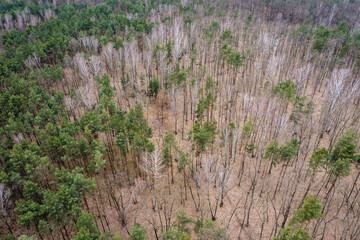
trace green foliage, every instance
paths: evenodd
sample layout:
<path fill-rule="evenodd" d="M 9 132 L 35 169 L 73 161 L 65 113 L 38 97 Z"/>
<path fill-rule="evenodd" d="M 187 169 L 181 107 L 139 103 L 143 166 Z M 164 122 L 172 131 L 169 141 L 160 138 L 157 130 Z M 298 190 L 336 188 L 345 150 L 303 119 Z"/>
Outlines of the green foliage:
<path fill-rule="evenodd" d="M 20 10 L 24 8 L 26 6 L 26 2 L 23 0 L 15 0 L 13 1 L 2 1 L 0 4 L 0 13 L 3 14 L 10 12 L 15 12 L 16 10 Z"/>
<path fill-rule="evenodd" d="M 278 151 L 279 147 L 278 142 L 277 140 L 274 140 L 270 141 L 265 150 L 265 158 L 269 158 L 276 155 Z"/>
<path fill-rule="evenodd" d="M 265 153 L 265 158 L 269 158 L 272 157 L 272 161 L 276 164 L 280 163 L 288 164 L 291 160 L 295 158 L 299 150 L 300 141 L 293 139 L 291 141 L 287 142 L 283 145 L 279 146 L 277 141 L 275 140 L 271 141 L 266 148 Z"/>
<path fill-rule="evenodd" d="M 339 57 L 343 57 L 349 52 L 351 45 L 351 39 L 350 39 L 346 41 L 342 47 L 339 53 Z"/>
<path fill-rule="evenodd" d="M 251 14 L 249 14 L 246 20 L 246 21 L 244 29 L 245 34 L 246 32 L 250 26 L 251 23 L 253 19 L 253 15 Z"/>
<path fill-rule="evenodd" d="M 41 235 L 49 230 L 49 222 L 62 226 L 68 217 L 75 217 L 80 213 L 82 200 L 80 196 L 90 194 L 96 186 L 92 180 L 88 179 L 81 173 L 82 169 L 76 168 L 71 172 L 64 170 L 57 170 L 55 174 L 56 176 L 56 184 L 53 189 L 57 191 L 48 190 L 44 191 L 38 187 L 36 183 L 30 181 L 26 183 L 25 199 L 21 199 L 17 201 L 15 210 L 18 214 L 18 224 L 22 226 L 37 226 Z"/>
<path fill-rule="evenodd" d="M 255 124 L 252 120 L 248 120 L 244 125 L 242 131 L 242 138 L 248 138 L 251 134 L 254 129 Z"/>
<path fill-rule="evenodd" d="M 156 78 L 155 78 L 149 81 L 149 90 L 148 95 L 152 97 L 156 98 L 158 94 L 160 91 L 160 83 L 158 79 Z"/>
<path fill-rule="evenodd" d="M 116 39 L 114 46 L 116 50 L 118 50 L 123 47 L 123 42 L 124 42 L 122 38 L 121 38 L 119 35 Z"/>
<path fill-rule="evenodd" d="M 100 4 L 92 7 L 87 7 L 83 4 L 63 5 L 55 9 L 57 17 L 47 21 L 39 22 L 38 27 L 28 26 L 24 32 L 13 30 L 2 34 L 4 50 L 0 55 L 0 79 L 4 81 L 4 77 L 9 77 L 12 72 L 21 72 L 25 59 L 34 54 L 40 57 L 41 62 L 49 65 L 63 60 L 64 53 L 68 50 L 70 40 L 80 35 L 78 33 L 82 32 L 82 36 L 95 36 L 100 39 L 100 43 L 105 44 L 109 41 L 113 41 L 113 36 L 116 31 L 124 31 L 127 26 L 132 34 L 149 33 L 154 25 L 147 22 L 144 16 L 148 11 L 159 3 L 151 4 L 146 8 L 145 4 L 137 4 L 126 1 L 122 1 L 122 3 L 127 2 L 126 7 L 119 2 L 119 9 L 128 9 L 125 11 L 120 11 L 120 14 L 115 14 L 119 11 L 113 12 L 111 5 Z M 36 15 L 40 17 L 48 6 L 31 4 L 27 7 Z M 139 17 L 131 20 L 126 17 L 124 13 L 130 11 L 136 13 Z M 0 8 L 0 12 L 4 9 L 8 10 L 19 8 L 18 6 L 1 3 L 4 8 Z M 121 47 L 120 41 L 116 41 L 116 47 Z M 20 9 L 26 6 L 22 5 Z"/>
<path fill-rule="evenodd" d="M 104 105 L 106 109 L 110 111 L 110 113 L 112 113 L 114 112 L 112 108 L 110 107 L 115 104 L 114 103 L 112 99 L 114 95 L 114 91 L 110 84 L 110 78 L 106 74 L 102 77 L 101 81 L 102 89 L 101 87 L 100 94 L 100 103 Z"/>
<path fill-rule="evenodd" d="M 84 211 L 83 210 L 80 216 L 77 220 L 75 227 L 77 234 L 72 240 L 94 240 L 99 239 L 100 235 L 100 233 L 99 229 L 95 226 L 94 221 L 94 217 L 90 214 Z"/>
<path fill-rule="evenodd" d="M 190 61 L 191 61 L 190 65 L 190 69 L 193 69 L 194 64 L 196 60 L 197 53 L 197 49 L 195 48 L 194 47 L 192 54 L 191 52 Z"/>
<path fill-rule="evenodd" d="M 204 117 L 205 111 L 208 111 L 212 106 L 213 108 L 216 101 L 217 87 L 215 82 L 211 77 L 207 77 L 205 84 L 205 96 L 203 93 L 199 101 L 196 111 L 195 109 L 196 117 L 200 120 L 202 120 Z"/>
<path fill-rule="evenodd" d="M 12 200 L 17 203 L 15 208 L 18 218 L 18 224 L 27 227 L 35 226 L 41 238 L 47 238 L 46 234 L 52 231 L 56 231 L 64 226 L 73 231 L 72 222 L 82 222 L 83 213 L 78 220 L 82 207 L 82 199 L 90 195 L 95 187 L 94 181 L 86 177 L 78 165 L 82 166 L 90 176 L 104 167 L 106 150 L 101 141 L 103 133 L 117 135 L 117 144 L 125 155 L 130 149 L 136 157 L 143 149 L 151 151 L 155 146 L 149 140 L 153 132 L 144 119 L 141 107 L 137 106 L 127 114 L 117 108 L 113 100 L 114 90 L 107 75 L 95 78 L 101 85 L 99 93 L 100 104 L 93 110 L 86 111 L 82 116 L 75 116 L 72 111 L 70 119 L 63 105 L 64 94 L 51 88 L 54 82 L 61 80 L 69 58 L 75 54 L 79 38 L 93 36 L 103 44 L 114 40 L 116 49 L 123 47 L 123 38 L 113 36 L 123 36 L 122 32 L 128 29 L 130 37 L 137 37 L 150 31 L 153 25 L 147 23 L 146 16 L 157 3 L 153 2 L 147 7 L 144 3 L 124 1 L 110 1 L 92 7 L 77 3 L 55 7 L 40 3 L 31 3 L 16 0 L 9 2 L 1 2 L 0 12 L 20 10 L 27 7 L 32 14 L 43 18 L 44 9 L 51 8 L 57 16 L 48 20 L 40 21 L 37 27 L 28 25 L 25 31 L 4 31 L 1 35 L 0 68 L 0 80 L 2 87 L 0 91 L 0 131 L 3 139 L 0 149 L 2 164 L 0 168 L 0 181 L 12 187 Z M 89 226 L 77 229 L 76 239 L 98 239 L 100 235 Z M 130 12 L 136 13 L 137 18 L 129 19 L 124 15 Z M 70 89 L 70 97 L 77 99 L 75 89 Z M 20 144 L 15 144 L 14 138 L 23 139 Z M 24 60 L 37 57 L 35 62 Z"/>
<path fill-rule="evenodd" d="M 296 124 L 300 124 L 302 119 L 305 117 L 303 116 L 309 115 L 313 110 L 313 104 L 311 101 L 307 101 L 307 97 L 305 96 L 300 96 L 302 97 L 297 97 L 295 98 L 295 102 L 293 107 L 292 112 L 290 116 L 290 120 Z"/>
<path fill-rule="evenodd" d="M 32 180 L 41 179 L 41 177 L 36 170 L 47 164 L 47 160 L 42 153 L 40 148 L 34 143 L 25 140 L 20 144 L 16 144 L 10 152 L 9 159 L 6 163 L 5 168 L 6 166 L 8 179 L 6 179 L 6 182 L 14 187 L 18 187 L 24 184 L 24 180 Z"/>
<path fill-rule="evenodd" d="M 292 219 L 290 220 L 289 225 L 279 231 L 278 237 L 273 238 L 276 240 L 311 240 L 312 238 L 308 232 L 304 230 L 304 226 L 307 226 L 310 221 L 313 220 L 318 219 L 322 217 L 321 210 L 322 212 L 322 207 L 319 199 L 318 201 L 317 196 L 308 195 L 305 197 L 305 201 L 300 209 L 296 210 Z"/>
<path fill-rule="evenodd" d="M 317 39 L 315 41 L 312 47 L 313 50 L 319 52 L 321 52 L 324 48 L 328 40 L 332 37 L 333 33 L 327 28 L 323 26 L 319 26 L 315 31 L 315 35 Z"/>
<path fill-rule="evenodd" d="M 320 167 L 324 166 L 328 161 L 330 156 L 327 149 L 325 148 L 319 148 L 321 149 L 317 149 L 314 153 L 313 151 L 312 155 L 310 159 L 310 162 L 309 167 L 314 171 L 315 171 Z"/>
<path fill-rule="evenodd" d="M 117 231 L 111 240 L 122 240 L 122 239 L 119 233 Z"/>
<path fill-rule="evenodd" d="M 226 29 L 222 34 L 220 38 L 221 38 L 221 39 L 226 41 L 227 40 L 232 40 L 233 38 L 232 31 L 230 29 Z"/>
<path fill-rule="evenodd" d="M 173 57 L 172 54 L 172 49 L 174 44 L 175 43 L 171 40 L 170 39 L 166 45 L 166 49 L 165 47 L 167 54 L 167 56 L 168 64 L 172 62 L 173 59 L 171 58 Z"/>
<path fill-rule="evenodd" d="M 161 239 L 166 240 L 178 240 L 180 238 L 181 234 L 182 233 L 180 233 L 175 229 L 169 229 L 163 233 L 163 238 Z"/>
<path fill-rule="evenodd" d="M 212 30 L 219 30 L 220 28 L 219 23 L 216 21 L 212 21 L 211 26 L 210 26 Z"/>
<path fill-rule="evenodd" d="M 356 161 L 357 158 L 356 153 L 357 145 L 359 137 L 352 128 L 351 130 L 346 131 L 344 135 L 340 137 L 337 142 L 334 146 L 334 148 L 330 154 L 330 156 L 328 164 L 330 169 L 329 169 L 331 173 L 335 178 L 349 175 L 351 170 L 351 163 Z"/>
<path fill-rule="evenodd" d="M 350 31 L 348 27 L 346 22 L 344 21 L 340 21 L 342 22 L 339 22 L 335 29 L 333 31 L 333 36 L 337 38 L 347 39 L 349 37 L 350 33 Z"/>
<path fill-rule="evenodd" d="M 165 160 L 165 162 L 170 163 L 172 161 L 173 157 L 171 153 L 171 149 L 174 148 L 177 150 L 177 143 L 175 137 L 172 133 L 167 133 L 164 138 L 163 151 L 163 156 Z"/>
<path fill-rule="evenodd" d="M 134 108 L 130 110 L 126 117 L 124 125 L 125 129 L 125 135 L 127 136 L 127 140 L 130 149 L 134 151 L 135 154 L 139 156 L 142 151 L 146 151 L 151 152 L 154 150 L 154 146 L 149 139 L 152 135 L 152 129 L 148 126 L 146 121 L 144 118 L 141 104 L 137 104 Z"/>
<path fill-rule="evenodd" d="M 308 232 L 302 229 L 295 230 L 293 227 L 286 226 L 288 227 L 286 227 L 280 231 L 279 236 L 274 238 L 276 240 L 311 240 L 312 238 Z"/>
<path fill-rule="evenodd" d="M 5 240 L 15 240 L 15 239 L 14 235 L 10 234 L 8 235 L 6 235 L 2 238 Z"/>
<path fill-rule="evenodd" d="M 204 223 L 199 220 L 196 222 L 194 230 L 200 240 L 221 240 L 228 239 L 226 235 L 226 233 L 225 229 L 221 228 L 218 227 L 215 222 L 210 219 L 205 219 L 205 221 Z"/>
<path fill-rule="evenodd" d="M 177 239 L 180 240 L 191 240 L 191 238 L 188 234 L 184 233 Z"/>
<path fill-rule="evenodd" d="M 302 23 L 294 32 L 295 39 L 296 38 L 300 40 L 305 40 L 310 39 L 313 35 L 313 30 L 311 25 L 306 24 Z"/>
<path fill-rule="evenodd" d="M 217 34 L 220 28 L 219 23 L 216 21 L 212 21 L 211 25 L 209 27 L 205 28 L 204 33 L 205 37 L 206 37 L 211 41 Z"/>
<path fill-rule="evenodd" d="M 330 152 L 324 148 L 318 149 L 313 153 L 310 159 L 310 168 L 314 170 L 318 169 L 320 167 L 324 167 L 330 175 L 333 180 L 335 180 L 340 177 L 348 176 L 351 171 L 351 164 L 358 161 L 358 157 L 356 154 L 359 137 L 352 128 L 351 130 L 346 131 L 344 135 L 340 137 L 334 146 L 333 150 Z"/>
<path fill-rule="evenodd" d="M 191 18 L 188 16 L 186 16 L 184 20 L 184 23 L 185 25 L 190 24 L 193 22 Z"/>
<path fill-rule="evenodd" d="M 50 228 L 50 225 L 48 224 L 49 223 L 43 220 L 41 220 L 40 219 L 39 224 L 38 228 L 40 236 L 41 235 L 45 235 L 48 231 L 49 233 Z"/>
<path fill-rule="evenodd" d="M 342 57 L 349 51 L 350 47 L 351 39 L 349 38 L 350 34 L 350 31 L 345 21 L 342 21 L 338 23 L 338 24 L 333 30 L 329 30 L 329 29 L 323 26 L 319 26 L 314 32 L 315 38 L 312 48 L 313 51 L 318 53 L 323 51 L 328 41 L 333 38 L 344 42 L 343 45 L 342 49 L 340 51 L 339 56 Z"/>
<path fill-rule="evenodd" d="M 204 151 L 205 151 L 206 147 L 210 146 L 214 141 L 216 136 L 216 121 L 208 122 L 207 121 L 202 124 L 201 125 L 198 121 L 194 124 L 190 133 L 192 136 L 194 144 L 193 146 L 193 150 L 195 150 L 197 156 Z"/>
<path fill-rule="evenodd" d="M 272 94 L 274 96 L 276 96 L 283 100 L 292 101 L 295 99 L 296 93 L 296 86 L 291 80 L 287 80 L 287 81 L 280 82 L 273 87 Z"/>
<path fill-rule="evenodd" d="M 32 73 L 36 75 L 36 78 L 33 80 L 37 80 L 40 83 L 44 84 L 46 82 L 50 80 L 53 82 L 56 82 L 62 79 L 63 75 L 63 69 L 61 66 L 57 65 L 53 66 L 45 64 L 43 67 L 44 68 L 35 69 L 30 75 L 30 77 Z"/>
<path fill-rule="evenodd" d="M 58 190 L 56 193 L 52 191 L 48 190 L 44 193 L 44 198 L 43 202 L 44 208 L 48 214 L 50 219 L 58 223 L 62 223 L 64 221 L 70 216 L 77 216 L 81 212 L 82 200 L 81 195 L 90 195 L 95 188 L 95 184 L 93 180 L 85 177 L 82 173 L 82 168 L 75 168 L 71 173 L 67 170 L 57 170 L 55 174 L 58 185 Z"/>
<path fill-rule="evenodd" d="M 274 159 L 275 162 L 288 162 L 294 158 L 297 154 L 299 150 L 299 148 L 300 142 L 296 139 L 292 139 L 291 141 L 287 142 L 283 145 L 278 148 L 278 151 Z"/>
<path fill-rule="evenodd" d="M 115 142 L 117 147 L 120 148 L 121 151 L 124 156 L 125 156 L 128 150 L 128 146 L 127 145 L 128 143 L 127 138 L 124 132 L 120 132 L 118 136 L 117 135 L 116 140 Z"/>
<path fill-rule="evenodd" d="M 16 202 L 16 206 L 15 210 L 19 215 L 18 220 L 18 224 L 21 226 L 32 226 L 37 225 L 43 213 L 43 209 L 42 209 L 40 204 L 31 200 L 27 200 L 21 199 Z"/>
<path fill-rule="evenodd" d="M 349 129 L 351 130 L 346 131 L 344 135 L 340 137 L 334 147 L 333 151 L 331 152 L 330 161 L 333 162 L 338 160 L 339 159 L 349 159 L 350 162 L 354 161 L 356 152 L 357 150 L 357 145 L 359 137 L 353 129 Z"/>
<path fill-rule="evenodd" d="M 185 70 L 180 70 L 182 71 L 179 71 L 175 73 L 171 74 L 170 79 L 170 80 L 173 85 L 174 83 L 176 87 L 180 87 L 181 86 L 186 82 L 187 74 Z"/>
<path fill-rule="evenodd" d="M 184 234 L 182 233 L 190 234 L 190 230 L 187 225 L 193 222 L 193 219 L 192 218 L 187 216 L 186 212 L 184 210 L 180 210 L 177 214 L 176 219 L 176 226 L 179 233 Z"/>
<path fill-rule="evenodd" d="M 225 145 L 225 137 L 229 138 L 227 140 L 231 139 L 233 136 L 234 131 L 236 128 L 235 124 L 234 122 L 230 122 L 225 128 L 223 131 L 223 135 L 221 136 L 221 140 L 223 140 Z M 228 134 L 227 136 L 225 135 Z"/>
<path fill-rule="evenodd" d="M 130 234 L 130 240 L 146 240 L 148 239 L 148 235 L 146 231 L 138 224 L 136 223 L 132 228 Z"/>
<path fill-rule="evenodd" d="M 105 148 L 102 142 L 99 139 L 98 141 L 94 140 L 91 145 L 92 151 L 92 155 L 89 166 L 88 165 L 88 170 L 92 172 L 97 173 L 103 168 L 106 162 L 106 161 L 104 158 L 103 153 L 105 152 Z"/>
<path fill-rule="evenodd" d="M 294 212 L 294 215 L 290 222 L 290 225 L 307 223 L 314 219 L 318 219 L 318 218 L 322 217 L 322 207 L 320 203 L 320 200 L 316 197 L 318 196 L 307 195 L 303 204 L 302 207 Z"/>
<path fill-rule="evenodd" d="M 179 172 L 183 171 L 186 166 L 186 165 L 190 165 L 190 163 L 189 158 L 187 153 L 181 152 L 180 151 L 180 155 L 178 169 Z"/>
<path fill-rule="evenodd" d="M 319 37 L 321 38 L 316 39 L 312 47 L 313 51 L 318 52 L 322 52 L 325 47 L 328 40 L 328 38 L 323 37 Z"/>
<path fill-rule="evenodd" d="M 228 64 L 236 68 L 237 68 L 244 65 L 243 64 L 245 60 L 245 56 L 235 51 L 234 50 L 231 46 L 227 44 L 223 44 L 220 50 L 220 53 L 221 57 L 225 58 Z"/>

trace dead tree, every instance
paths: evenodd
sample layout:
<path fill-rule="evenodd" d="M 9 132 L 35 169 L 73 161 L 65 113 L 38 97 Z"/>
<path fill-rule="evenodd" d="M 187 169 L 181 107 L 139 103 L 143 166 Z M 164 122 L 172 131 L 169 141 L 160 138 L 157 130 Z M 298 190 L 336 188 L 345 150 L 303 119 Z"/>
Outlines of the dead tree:
<path fill-rule="evenodd" d="M 152 196 L 152 207 L 155 212 L 157 209 L 158 196 L 157 195 L 159 180 L 163 178 L 164 177 L 163 168 L 164 170 L 164 165 L 161 156 L 161 150 L 157 149 L 156 149 L 151 153 L 144 152 L 143 157 L 144 166 L 143 168 L 149 178 L 151 186 Z"/>

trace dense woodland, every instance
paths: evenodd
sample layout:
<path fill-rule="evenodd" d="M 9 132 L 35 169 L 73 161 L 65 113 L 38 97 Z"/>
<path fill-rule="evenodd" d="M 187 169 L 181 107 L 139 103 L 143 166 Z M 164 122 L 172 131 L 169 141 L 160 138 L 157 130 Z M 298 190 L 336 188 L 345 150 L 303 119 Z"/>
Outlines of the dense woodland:
<path fill-rule="evenodd" d="M 0 8 L 0 238 L 6 240 L 18 239 L 25 240 L 98 240 L 143 239 L 184 240 L 260 239 L 293 240 L 360 239 L 360 1 L 354 0 L 85 0 L 1 0 Z"/>

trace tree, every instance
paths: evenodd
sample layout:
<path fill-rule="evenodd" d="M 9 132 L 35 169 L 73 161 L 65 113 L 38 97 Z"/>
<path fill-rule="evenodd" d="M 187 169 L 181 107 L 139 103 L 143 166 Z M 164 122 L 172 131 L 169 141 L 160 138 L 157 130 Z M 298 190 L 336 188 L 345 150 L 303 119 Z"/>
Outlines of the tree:
<path fill-rule="evenodd" d="M 357 158 L 356 154 L 357 150 L 357 144 L 359 137 L 352 128 L 351 130 L 346 131 L 344 135 L 340 137 L 334 147 L 334 148 L 330 154 L 328 164 L 330 169 L 330 173 L 336 180 L 336 178 L 349 175 L 351 168 L 351 163 L 355 162 Z"/>
<path fill-rule="evenodd" d="M 130 235 L 130 240 L 146 240 L 148 239 L 148 235 L 146 231 L 142 228 L 140 224 L 136 223 L 131 230 Z"/>
<path fill-rule="evenodd" d="M 111 240 L 122 240 L 122 239 L 119 233 L 117 231 Z"/>
<path fill-rule="evenodd" d="M 319 167 L 324 167 L 324 166 L 329 160 L 330 155 L 329 154 L 328 150 L 325 148 L 320 148 L 313 152 L 311 157 L 310 159 L 309 166 L 312 171 L 315 172 L 317 171 Z"/>
<path fill-rule="evenodd" d="M 158 79 L 157 78 L 153 78 L 155 79 L 150 80 L 149 84 L 149 88 L 148 95 L 155 98 L 155 100 L 160 90 L 160 83 Z"/>
<path fill-rule="evenodd" d="M 162 154 L 166 164 L 169 166 L 170 166 L 171 172 L 171 182 L 174 183 L 173 170 L 173 160 L 175 151 L 179 151 L 175 137 L 172 133 L 167 133 L 169 134 L 165 135 L 164 140 Z"/>
<path fill-rule="evenodd" d="M 290 80 L 286 80 L 288 81 L 280 82 L 275 85 L 272 91 L 272 95 L 274 96 L 278 96 L 281 99 L 285 101 L 290 101 L 290 102 L 294 100 L 296 95 L 296 85 Z"/>
<path fill-rule="evenodd" d="M 114 95 L 114 90 L 112 86 L 111 88 L 110 82 L 110 78 L 106 74 L 102 77 L 101 81 L 102 89 L 101 87 L 100 94 L 100 103 L 104 105 L 107 110 L 112 103 L 112 99 Z"/>
<path fill-rule="evenodd" d="M 194 230 L 200 240 L 221 240 L 228 239 L 225 229 L 221 228 L 218 227 L 215 222 L 210 219 L 205 219 L 205 222 L 203 222 L 199 220 L 195 223 L 195 228 Z"/>
<path fill-rule="evenodd" d="M 279 187 L 280 186 L 282 182 L 283 177 L 284 178 L 287 168 L 291 161 L 292 160 L 297 156 L 299 150 L 300 144 L 300 143 L 297 139 L 293 139 L 290 141 L 285 143 L 284 145 L 278 146 L 276 141 L 270 143 L 266 150 L 266 156 L 271 156 L 273 164 L 275 164 L 282 163 L 282 167 L 280 173 L 275 189 L 274 194 L 274 199 Z"/>
<path fill-rule="evenodd" d="M 175 73 L 174 73 L 170 76 L 171 84 L 171 88 L 173 99 L 173 105 L 174 111 L 173 111 L 175 123 L 175 134 L 177 134 L 177 97 L 179 88 L 184 87 L 184 85 L 186 82 L 187 74 L 185 70 L 182 70 Z"/>
<path fill-rule="evenodd" d="M 324 207 L 326 207 L 329 199 L 330 194 L 334 189 L 336 183 L 338 179 L 349 175 L 351 171 L 351 164 L 358 161 L 358 156 L 355 155 L 356 153 L 357 144 L 359 137 L 352 128 L 346 131 L 344 135 L 339 138 L 335 145 L 333 150 L 330 153 L 326 154 L 326 150 L 319 150 L 316 153 L 316 160 L 326 158 L 322 161 L 319 162 L 322 163 L 327 167 L 327 171 L 329 175 L 326 185 L 330 182 L 332 183 L 330 188 L 326 194 Z M 323 154 L 319 155 L 319 151 Z"/>
<path fill-rule="evenodd" d="M 163 176 L 163 169 L 164 167 L 161 156 L 161 151 L 157 149 L 154 150 L 154 151 L 150 153 L 146 152 L 143 154 L 144 168 L 144 169 L 148 176 L 151 182 L 153 195 L 153 199 L 152 206 L 154 211 L 156 210 L 157 206 L 157 193 L 158 189 L 157 188 L 159 181 Z"/>
<path fill-rule="evenodd" d="M 202 175 L 198 176 L 204 179 L 206 195 L 207 199 L 212 220 L 215 221 L 217 213 L 218 207 L 223 207 L 223 201 L 225 196 L 229 190 L 228 188 L 231 181 L 232 174 L 231 173 L 231 164 L 224 165 L 220 164 L 216 161 L 214 155 L 208 158 L 204 158 L 203 162 Z M 213 187 L 213 191 L 211 194 L 209 193 Z"/>
<path fill-rule="evenodd" d="M 176 225 L 175 225 L 180 233 L 183 234 L 183 233 L 190 234 L 190 230 L 187 225 L 193 222 L 193 219 L 192 218 L 187 216 L 186 212 L 184 210 L 180 210 L 177 214 L 176 219 Z"/>
<path fill-rule="evenodd" d="M 279 146 L 278 147 L 278 142 L 277 140 L 273 140 L 269 142 L 270 143 L 266 146 L 265 153 L 265 158 L 269 159 L 270 161 L 269 171 L 264 171 L 267 172 L 269 174 L 271 173 L 272 167 L 274 163 L 273 158 L 275 156 L 278 154 L 278 150 Z"/>
<path fill-rule="evenodd" d="M 229 29 L 227 29 L 222 33 L 221 38 L 221 39 L 225 41 L 228 40 L 232 40 L 233 38 L 232 31 Z"/>
<path fill-rule="evenodd" d="M 310 221 L 313 220 L 318 219 L 322 217 L 322 207 L 319 199 L 318 201 L 317 196 L 307 195 L 305 201 L 300 209 L 296 210 L 292 219 L 290 220 L 289 225 L 282 229 L 280 231 L 277 237 L 274 238 L 274 240 L 310 240 L 312 239 L 309 233 L 302 228 L 307 226 Z"/>
<path fill-rule="evenodd" d="M 123 47 L 123 42 L 124 42 L 122 38 L 119 36 L 116 38 L 115 45 L 114 46 L 116 50 L 118 50 Z"/>
<path fill-rule="evenodd" d="M 327 191 L 326 200 L 333 189 L 338 179 L 349 175 L 351 171 L 351 164 L 357 161 L 358 157 L 356 154 L 356 148 L 359 137 L 352 128 L 345 132 L 343 136 L 340 137 L 334 146 L 334 149 L 330 152 L 324 148 L 318 149 L 313 153 L 310 159 L 310 168 L 315 172 L 320 166 L 326 169 L 329 175 L 328 182 L 326 183 L 332 182 L 331 188 Z M 326 204 L 323 205 L 326 206 Z"/>
<path fill-rule="evenodd" d="M 206 117 L 207 115 L 207 121 L 210 121 L 210 112 L 211 114 L 211 118 L 212 118 L 214 106 L 216 102 L 217 94 L 217 89 L 216 84 L 211 77 L 207 77 L 205 84 L 205 92 L 204 94 L 199 100 L 198 106 L 195 112 L 198 119 L 201 123 L 204 118 L 205 111 L 207 112 Z"/>
<path fill-rule="evenodd" d="M 80 216 L 77 220 L 75 227 L 77 234 L 72 240 L 86 240 L 84 239 L 94 240 L 99 239 L 100 235 L 100 231 L 99 230 L 94 224 L 94 217 L 90 214 L 84 211 L 83 210 Z"/>
<path fill-rule="evenodd" d="M 206 147 L 210 146 L 214 141 L 215 140 L 216 132 L 216 123 L 217 122 L 214 121 L 210 122 L 205 122 L 201 125 L 198 121 L 194 124 L 190 133 L 192 135 L 193 143 L 194 141 L 193 147 L 193 151 L 194 149 L 197 156 L 198 156 L 203 152 L 205 151 Z"/>

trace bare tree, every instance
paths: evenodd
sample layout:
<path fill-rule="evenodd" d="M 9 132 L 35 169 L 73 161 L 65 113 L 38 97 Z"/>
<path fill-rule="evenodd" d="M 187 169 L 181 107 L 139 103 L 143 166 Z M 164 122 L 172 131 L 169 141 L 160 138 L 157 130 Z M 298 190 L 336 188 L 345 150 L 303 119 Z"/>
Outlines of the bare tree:
<path fill-rule="evenodd" d="M 4 17 L 5 22 L 4 23 L 4 27 L 6 31 L 9 31 L 14 28 L 14 24 L 12 18 L 13 17 L 9 14 L 5 14 Z"/>
<path fill-rule="evenodd" d="M 88 65 L 91 73 L 95 76 L 99 76 L 100 71 L 101 73 L 102 66 L 102 62 L 100 57 L 98 56 L 91 56 L 89 59 Z"/>
<path fill-rule="evenodd" d="M 93 36 L 89 36 L 91 37 L 87 37 L 79 38 L 78 40 L 79 48 L 88 53 L 96 53 L 98 52 L 98 48 L 99 44 L 98 39 L 97 39 Z M 107 48 L 107 44 L 106 46 L 103 48 Z"/>
<path fill-rule="evenodd" d="M 40 21 L 39 17 L 38 16 L 30 15 L 30 20 L 29 25 L 33 26 L 37 26 L 39 21 Z"/>
<path fill-rule="evenodd" d="M 43 15 L 42 13 L 44 19 L 47 20 L 51 19 L 52 17 L 56 17 L 56 14 L 50 9 L 45 9 L 43 13 Z"/>
<path fill-rule="evenodd" d="M 74 56 L 73 61 L 73 63 L 74 67 L 79 75 L 83 83 L 87 82 L 90 76 L 89 74 L 89 70 L 86 61 L 80 53 L 78 53 Z"/>
<path fill-rule="evenodd" d="M 320 139 L 324 132 L 328 132 L 332 131 L 332 138 L 329 145 L 330 149 L 336 137 L 342 133 L 343 128 L 338 128 L 342 124 L 346 124 L 347 120 L 349 120 L 349 116 L 353 115 L 348 113 L 352 108 L 348 108 L 351 104 L 356 98 L 360 96 L 360 83 L 355 79 L 349 79 L 350 73 L 350 69 L 340 69 L 334 71 L 331 79 L 328 81 L 326 89 L 327 93 L 326 103 L 324 106 L 322 113 L 322 125 Z"/>
<path fill-rule="evenodd" d="M 132 76 L 133 83 L 136 83 L 137 79 L 137 75 L 139 58 L 137 44 L 136 40 L 135 39 L 131 42 L 125 42 L 124 45 L 124 56 L 127 61 L 125 61 L 126 65 Z"/>
<path fill-rule="evenodd" d="M 12 230 L 10 226 L 9 219 L 10 213 L 9 213 L 10 195 L 11 193 L 9 188 L 2 183 L 0 183 L 0 211 L 1 217 L 4 223 L 7 227 L 10 233 L 13 234 Z"/>
<path fill-rule="evenodd" d="M 149 179 L 151 183 L 153 196 L 152 201 L 152 207 L 154 211 L 157 209 L 157 200 L 158 202 L 157 191 L 158 191 L 157 187 L 159 183 L 159 180 L 163 178 L 164 176 L 163 170 L 164 168 L 163 162 L 161 158 L 161 150 L 160 150 L 156 148 L 152 153 L 148 153 L 146 152 L 144 153 L 142 158 L 144 163 L 144 167 L 143 168 L 149 178 Z"/>
<path fill-rule="evenodd" d="M 230 168 L 231 170 L 230 164 L 225 168 L 224 166 L 215 161 L 214 155 L 203 159 L 203 168 L 202 168 L 204 179 L 206 186 L 206 194 L 210 212 L 213 221 L 215 221 L 218 208 L 218 206 L 223 207 L 223 199 L 227 192 L 230 182 L 232 174 Z M 212 186 L 214 187 L 212 192 L 210 193 Z"/>
<path fill-rule="evenodd" d="M 27 56 L 29 57 L 25 60 L 25 64 L 31 68 L 36 68 L 40 67 L 40 63 L 41 61 L 40 57 L 35 53 L 31 54 L 33 55 Z"/>
<path fill-rule="evenodd" d="M 174 45 L 172 53 L 177 63 L 180 59 L 183 52 L 186 49 L 187 45 L 187 36 L 184 32 L 183 25 L 184 20 L 180 17 L 176 17 L 178 18 L 175 18 L 173 23 L 174 37 Z"/>
<path fill-rule="evenodd" d="M 110 42 L 102 48 L 102 50 L 101 55 L 105 63 L 106 69 L 110 76 L 115 77 L 116 70 L 117 66 L 116 65 L 117 61 L 116 60 L 118 59 L 117 52 L 114 47 L 114 43 Z"/>
<path fill-rule="evenodd" d="M 303 95 L 307 85 L 312 69 L 310 62 L 302 67 L 296 70 L 296 91 L 297 95 Z"/>

